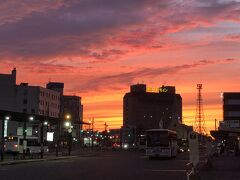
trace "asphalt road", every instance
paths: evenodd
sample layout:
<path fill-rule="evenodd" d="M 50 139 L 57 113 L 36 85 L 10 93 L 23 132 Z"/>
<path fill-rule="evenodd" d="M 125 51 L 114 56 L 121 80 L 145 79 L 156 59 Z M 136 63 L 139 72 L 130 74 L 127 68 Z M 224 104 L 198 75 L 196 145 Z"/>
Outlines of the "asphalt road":
<path fill-rule="evenodd" d="M 96 156 L 92 157 L 81 157 L 70 159 L 60 160 L 54 161 L 38 162 L 23 164 L 0 166 L 0 180 L 69 180 L 67 179 L 76 180 L 121 180 L 152 180 L 156 179 L 167 180 L 186 180 L 185 165 L 188 161 L 188 157 L 187 154 L 181 154 L 175 159 L 167 159 L 149 160 L 145 157 L 143 153 L 135 152 L 127 152 L 103 152 Z"/>

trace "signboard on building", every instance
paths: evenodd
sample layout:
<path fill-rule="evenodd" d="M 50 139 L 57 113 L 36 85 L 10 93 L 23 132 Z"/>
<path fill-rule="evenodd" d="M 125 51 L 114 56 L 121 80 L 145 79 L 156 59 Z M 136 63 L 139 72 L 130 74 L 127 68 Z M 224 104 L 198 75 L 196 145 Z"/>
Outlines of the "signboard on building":
<path fill-rule="evenodd" d="M 198 135 L 196 132 L 193 132 L 189 133 L 189 138 L 188 136 L 189 142 L 189 147 L 190 153 L 189 151 L 190 162 L 192 162 L 194 167 L 196 167 L 199 162 L 199 150 Z"/>
<path fill-rule="evenodd" d="M 52 142 L 54 138 L 54 132 L 47 132 L 47 141 L 48 141 Z"/>
<path fill-rule="evenodd" d="M 17 135 L 19 136 L 23 136 L 23 127 L 18 127 L 17 130 Z M 27 127 L 26 132 L 27 137 L 28 136 L 32 136 L 32 127 Z"/>
<path fill-rule="evenodd" d="M 151 87 L 147 87 L 147 91 L 146 89 L 147 92 L 160 93 L 168 93 L 175 94 L 175 87 L 173 86 L 161 86 L 163 87 L 155 88 Z"/>
<path fill-rule="evenodd" d="M 4 120 L 4 137 L 7 137 L 8 124 L 8 120 Z"/>

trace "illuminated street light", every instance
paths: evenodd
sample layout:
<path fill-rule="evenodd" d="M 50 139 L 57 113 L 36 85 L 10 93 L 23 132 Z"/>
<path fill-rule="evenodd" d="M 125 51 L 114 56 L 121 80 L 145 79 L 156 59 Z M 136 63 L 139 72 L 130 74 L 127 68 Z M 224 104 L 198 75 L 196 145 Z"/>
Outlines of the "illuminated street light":
<path fill-rule="evenodd" d="M 45 120 L 44 125 L 48 125 L 48 122 L 46 121 Z"/>
<path fill-rule="evenodd" d="M 29 118 L 30 121 L 33 121 L 34 119 L 33 115 L 32 117 L 31 115 Z"/>
<path fill-rule="evenodd" d="M 10 118 L 11 117 L 7 116 L 6 115 L 5 120 L 10 120 Z"/>
<path fill-rule="evenodd" d="M 69 122 L 65 122 L 65 126 L 68 127 L 72 126 L 71 125 L 71 123 Z"/>
<path fill-rule="evenodd" d="M 68 121 L 71 117 L 71 115 L 69 114 L 68 115 L 67 113 L 66 118 Z"/>

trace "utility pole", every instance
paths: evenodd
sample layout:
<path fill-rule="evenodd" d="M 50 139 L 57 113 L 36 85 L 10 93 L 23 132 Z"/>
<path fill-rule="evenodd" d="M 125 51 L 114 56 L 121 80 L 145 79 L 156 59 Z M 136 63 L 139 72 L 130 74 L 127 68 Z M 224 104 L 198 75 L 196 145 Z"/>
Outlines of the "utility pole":
<path fill-rule="evenodd" d="M 94 145 L 94 138 L 95 140 L 94 131 L 94 117 L 92 117 L 92 122 L 91 120 L 92 124 L 92 149 Z"/>
<path fill-rule="evenodd" d="M 104 132 L 106 133 L 103 133 L 107 136 L 104 138 L 104 146 L 107 146 L 107 141 L 109 140 L 105 138 L 107 137 L 108 138 L 107 128 L 108 126 L 106 122 L 105 121 L 104 128 L 105 126 L 105 131 Z"/>
<path fill-rule="evenodd" d="M 44 125 L 42 119 L 41 121 L 40 134 L 41 134 L 40 141 L 41 147 L 41 151 L 40 156 L 41 154 L 41 160 L 43 157 L 44 149 L 43 144 L 44 138 L 43 137 L 44 129 Z"/>
<path fill-rule="evenodd" d="M 104 126 L 105 128 L 106 133 L 107 132 L 107 128 L 108 126 L 106 122 L 105 122 Z"/>
<path fill-rule="evenodd" d="M 217 124 L 217 119 L 215 119 L 215 130 L 216 132 Z"/>

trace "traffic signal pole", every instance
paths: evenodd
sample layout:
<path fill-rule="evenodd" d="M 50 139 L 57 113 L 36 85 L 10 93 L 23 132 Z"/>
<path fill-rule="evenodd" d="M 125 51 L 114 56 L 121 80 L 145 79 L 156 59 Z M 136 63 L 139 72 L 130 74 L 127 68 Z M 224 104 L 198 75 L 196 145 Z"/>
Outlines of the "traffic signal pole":
<path fill-rule="evenodd" d="M 41 125 L 40 130 L 41 131 L 40 134 L 41 134 L 40 141 L 41 147 L 41 151 L 40 156 L 41 154 L 41 160 L 43 157 L 43 151 L 44 153 L 43 144 L 43 140 L 44 126 L 43 121 L 41 121 Z"/>

